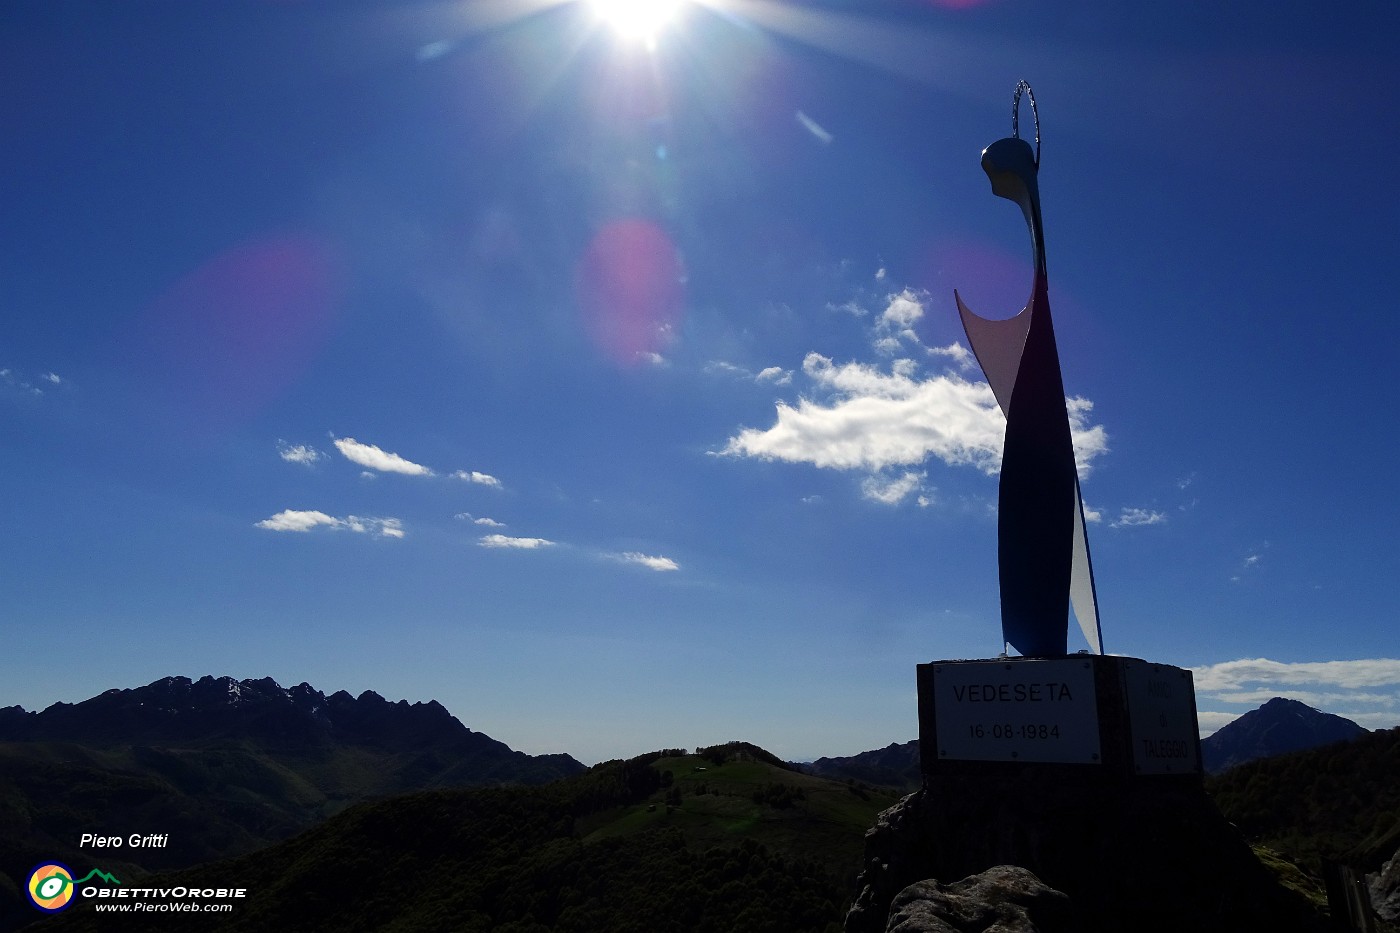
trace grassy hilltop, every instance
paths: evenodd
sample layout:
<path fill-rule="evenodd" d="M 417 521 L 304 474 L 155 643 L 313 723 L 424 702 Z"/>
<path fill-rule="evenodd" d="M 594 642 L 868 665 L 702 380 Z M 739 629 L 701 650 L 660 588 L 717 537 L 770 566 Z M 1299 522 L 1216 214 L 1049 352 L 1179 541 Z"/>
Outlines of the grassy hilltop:
<path fill-rule="evenodd" d="M 431 931 L 661 931 L 726 933 L 738 929 L 826 933 L 838 930 L 860 861 L 864 832 L 879 811 L 895 802 L 895 794 L 801 774 L 754 746 L 731 742 L 690 756 L 675 749 L 597 766 L 585 774 L 544 786 L 430 791 L 354 806 L 293 839 L 248 856 L 159 876 L 160 886 L 243 886 L 250 895 L 231 915 L 162 915 L 162 929 L 249 930 L 253 929 Z M 116 919 L 83 905 L 34 929 L 112 930 Z"/>

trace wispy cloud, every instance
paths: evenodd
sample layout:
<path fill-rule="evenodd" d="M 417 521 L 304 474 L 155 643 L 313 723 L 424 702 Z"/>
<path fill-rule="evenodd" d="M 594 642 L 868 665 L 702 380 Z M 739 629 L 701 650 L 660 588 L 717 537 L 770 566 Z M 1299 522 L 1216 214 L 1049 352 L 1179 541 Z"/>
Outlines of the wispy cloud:
<path fill-rule="evenodd" d="M 636 552 L 625 552 L 615 556 L 624 562 L 636 564 L 660 572 L 677 571 L 681 568 L 678 563 L 672 559 L 662 556 L 652 556 Z"/>
<path fill-rule="evenodd" d="M 865 317 L 869 312 L 856 301 L 853 299 L 840 304 L 830 303 L 826 305 L 827 310 L 832 311 L 839 311 L 850 314 L 858 318 Z"/>
<path fill-rule="evenodd" d="M 511 537 L 500 534 L 490 534 L 480 538 L 478 542 L 479 546 L 490 548 L 521 549 L 535 549 L 553 546 L 557 543 L 540 537 Z"/>
<path fill-rule="evenodd" d="M 348 437 L 335 439 L 334 444 L 343 456 L 360 466 L 376 471 L 418 476 L 429 476 L 433 475 L 429 468 L 406 459 L 395 453 L 387 452 L 375 445 L 362 443 Z"/>
<path fill-rule="evenodd" d="M 1166 522 L 1167 518 L 1166 513 L 1140 508 L 1124 508 L 1117 519 L 1110 523 L 1111 528 L 1157 525 Z"/>
<path fill-rule="evenodd" d="M 451 474 L 452 477 L 470 483 L 492 487 L 499 488 L 503 485 L 499 479 L 491 475 L 476 471 L 457 470 Z"/>
<path fill-rule="evenodd" d="M 820 142 L 824 145 L 828 145 L 833 141 L 834 136 L 801 110 L 798 110 L 795 115 L 798 123 Z"/>
<path fill-rule="evenodd" d="M 708 375 L 727 375 L 746 378 L 752 375 L 749 371 L 728 361 L 718 360 L 711 360 L 702 366 L 702 371 Z"/>
<path fill-rule="evenodd" d="M 420 62 L 427 62 L 441 57 L 447 54 L 452 50 L 456 43 L 451 40 L 439 40 L 422 45 L 415 51 L 415 58 Z"/>
<path fill-rule="evenodd" d="M 910 471 L 897 478 L 881 476 L 869 476 L 862 483 L 862 496 L 867 499 L 889 505 L 897 505 L 909 496 L 921 490 L 923 481 L 927 474 L 922 472 L 917 473 Z M 920 497 L 926 500 L 920 505 L 928 503 L 927 497 Z"/>
<path fill-rule="evenodd" d="M 366 518 L 352 515 L 344 518 L 338 518 L 317 510 L 292 510 L 288 509 L 256 523 L 255 527 L 278 532 L 292 532 L 305 533 L 321 527 L 391 538 L 403 538 L 405 534 L 401 520 L 396 518 Z"/>
<path fill-rule="evenodd" d="M 279 439 L 278 444 L 279 456 L 285 461 L 310 466 L 323 459 L 325 455 L 320 451 L 312 447 L 304 445 L 290 445 Z"/>
<path fill-rule="evenodd" d="M 1269 542 L 1265 541 L 1256 549 L 1242 559 L 1235 572 L 1230 578 L 1231 583 L 1239 583 L 1245 575 L 1255 573 L 1263 562 L 1263 551 L 1269 547 Z"/>
<path fill-rule="evenodd" d="M 41 397 L 45 395 L 45 386 L 50 388 L 66 384 L 66 380 L 55 373 L 50 371 L 39 375 L 34 381 L 45 384 L 41 386 L 17 374 L 14 370 L 7 368 L 0 368 L 0 384 L 28 395 L 36 397 Z"/>

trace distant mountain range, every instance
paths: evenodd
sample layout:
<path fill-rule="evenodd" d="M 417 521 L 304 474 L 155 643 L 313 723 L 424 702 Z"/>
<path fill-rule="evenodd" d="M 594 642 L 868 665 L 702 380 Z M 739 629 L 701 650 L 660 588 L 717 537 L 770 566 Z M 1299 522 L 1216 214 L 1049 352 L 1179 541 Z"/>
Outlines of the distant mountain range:
<path fill-rule="evenodd" d="M 1325 713 L 1294 700 L 1274 697 L 1259 708 L 1243 715 L 1201 741 L 1202 764 L 1207 773 L 1218 773 L 1248 761 L 1308 749 L 1365 735 L 1369 731 L 1354 722 L 1337 715 Z"/>
<path fill-rule="evenodd" d="M 436 701 L 410 704 L 402 700 L 392 704 L 371 690 L 354 697 L 342 690 L 327 696 L 306 683 L 285 689 L 271 678 L 238 680 L 206 676 L 196 681 L 183 677 L 167 677 L 140 688 L 111 690 L 76 704 L 57 703 L 36 714 L 17 706 L 0 708 L 0 741 L 63 741 L 95 746 L 132 745 L 160 746 L 252 742 L 269 751 L 354 746 L 393 753 L 424 750 L 451 751 L 459 760 L 443 763 L 446 773 L 435 775 L 430 784 L 542 781 L 583 770 L 583 766 L 566 754 L 532 758 L 463 725 Z"/>
<path fill-rule="evenodd" d="M 825 757 L 797 766 L 805 772 L 835 780 L 851 780 L 912 791 L 922 785 L 922 778 L 918 740 L 913 740 L 902 744 L 893 743 L 886 748 L 869 751 L 846 757 Z"/>
<path fill-rule="evenodd" d="M 343 690 L 327 696 L 305 683 L 286 689 L 271 679 L 168 677 L 135 689 L 113 689 L 76 704 L 59 703 L 34 713 L 15 706 L 0 709 L 0 902 L 5 899 L 6 878 L 18 880 L 45 858 L 89 862 L 93 851 L 77 848 L 82 832 L 114 836 L 161 833 L 170 837 L 166 847 L 112 850 L 111 870 L 167 870 L 256 850 L 288 837 L 359 801 L 433 788 L 542 784 L 588 770 L 567 754 L 530 756 L 465 726 L 438 703 L 391 703 L 370 690 L 355 698 Z"/>

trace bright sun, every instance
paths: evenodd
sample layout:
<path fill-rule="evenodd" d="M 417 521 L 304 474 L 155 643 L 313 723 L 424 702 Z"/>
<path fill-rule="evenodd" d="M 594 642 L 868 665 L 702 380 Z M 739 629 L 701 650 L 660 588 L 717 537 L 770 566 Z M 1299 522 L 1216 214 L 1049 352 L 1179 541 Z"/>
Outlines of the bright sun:
<path fill-rule="evenodd" d="M 657 34 L 675 15 L 685 0 L 590 0 L 593 9 L 598 17 L 607 23 L 622 37 L 634 41 L 652 42 Z"/>

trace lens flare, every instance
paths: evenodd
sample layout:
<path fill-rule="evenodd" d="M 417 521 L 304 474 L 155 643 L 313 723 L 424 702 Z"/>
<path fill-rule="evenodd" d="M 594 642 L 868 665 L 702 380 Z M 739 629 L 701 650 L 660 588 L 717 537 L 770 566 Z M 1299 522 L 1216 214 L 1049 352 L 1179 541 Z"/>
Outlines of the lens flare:
<path fill-rule="evenodd" d="M 648 42 L 653 41 L 659 32 L 675 18 L 684 0 L 590 0 L 590 4 L 598 18 L 605 22 L 621 37 L 629 40 Z"/>
<path fill-rule="evenodd" d="M 140 339 L 166 381 L 165 389 L 174 402 L 209 424 L 246 417 L 282 393 L 304 374 L 328 336 L 339 301 L 339 275 L 334 253 L 318 237 L 290 232 L 249 241 L 218 254 L 176 281 L 147 309 L 140 324 Z"/>
<path fill-rule="evenodd" d="M 632 365 L 652 360 L 674 337 L 684 304 L 683 271 L 680 255 L 669 236 L 653 222 L 639 218 L 628 218 L 607 223 L 596 233 L 579 262 L 575 286 L 585 328 L 596 344 L 619 364 Z"/>

